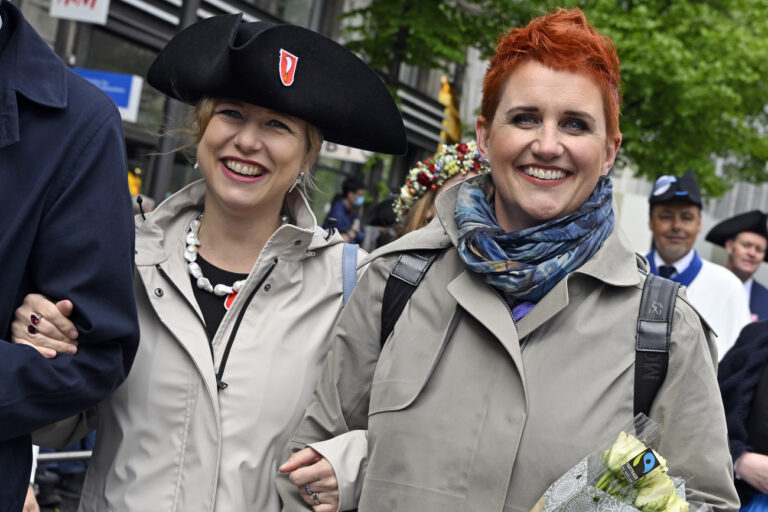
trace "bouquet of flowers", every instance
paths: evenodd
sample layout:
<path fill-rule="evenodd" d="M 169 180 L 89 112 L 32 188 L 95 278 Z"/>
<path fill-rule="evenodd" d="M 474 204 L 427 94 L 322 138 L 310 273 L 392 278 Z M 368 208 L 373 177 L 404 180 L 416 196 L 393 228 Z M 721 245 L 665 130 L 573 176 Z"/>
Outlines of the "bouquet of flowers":
<path fill-rule="evenodd" d="M 587 456 L 551 485 L 530 512 L 563 512 L 604 511 L 630 512 L 639 510 L 643 512 L 698 512 L 709 510 L 704 504 L 693 508 L 685 499 L 685 477 L 669 475 L 667 461 L 651 447 L 661 432 L 661 425 L 641 414 L 634 419 L 633 423 L 623 430 L 609 447 Z"/>

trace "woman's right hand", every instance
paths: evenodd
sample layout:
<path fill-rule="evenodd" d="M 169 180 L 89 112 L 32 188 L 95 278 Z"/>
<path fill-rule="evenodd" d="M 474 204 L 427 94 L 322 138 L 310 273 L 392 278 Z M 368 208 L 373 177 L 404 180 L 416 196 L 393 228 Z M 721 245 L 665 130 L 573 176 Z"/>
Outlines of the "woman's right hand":
<path fill-rule="evenodd" d="M 78 333 L 74 325 L 68 318 L 74 309 L 71 301 L 65 299 L 54 304 L 41 294 L 28 294 L 20 307 L 16 310 L 14 320 L 11 327 L 12 341 L 16 343 L 30 345 L 47 358 L 54 358 L 59 353 L 76 354 Z M 36 332 L 30 332 L 29 326 L 33 325 L 32 314 L 40 319 L 35 326 Z"/>
<path fill-rule="evenodd" d="M 768 494 L 768 455 L 764 455 L 751 452 L 745 452 L 738 458 L 738 476 L 762 493 Z"/>

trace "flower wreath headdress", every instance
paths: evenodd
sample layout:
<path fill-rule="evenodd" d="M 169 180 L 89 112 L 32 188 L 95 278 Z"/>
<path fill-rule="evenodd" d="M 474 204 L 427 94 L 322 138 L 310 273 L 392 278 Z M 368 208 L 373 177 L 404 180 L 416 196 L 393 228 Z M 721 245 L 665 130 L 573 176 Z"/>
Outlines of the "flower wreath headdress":
<path fill-rule="evenodd" d="M 394 199 L 393 208 L 399 224 L 403 219 L 415 202 L 425 195 L 428 190 L 435 190 L 444 184 L 447 180 L 460 173 L 464 175 L 472 171 L 482 174 L 490 172 L 490 168 L 486 160 L 480 155 L 475 141 L 450 145 L 444 145 L 441 151 L 422 162 L 418 162 L 415 167 L 411 169 L 406 177 L 404 186 L 400 190 L 400 194 Z"/>

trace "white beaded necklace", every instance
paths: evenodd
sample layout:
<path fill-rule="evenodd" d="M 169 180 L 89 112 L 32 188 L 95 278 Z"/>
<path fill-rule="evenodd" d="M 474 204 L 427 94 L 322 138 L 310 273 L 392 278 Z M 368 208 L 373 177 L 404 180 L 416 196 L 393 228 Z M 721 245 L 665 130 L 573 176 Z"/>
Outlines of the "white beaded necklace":
<path fill-rule="evenodd" d="M 232 286 L 221 284 L 212 285 L 208 279 L 204 277 L 200 266 L 196 261 L 200 244 L 198 237 L 200 225 L 200 220 L 203 214 L 202 213 L 190 222 L 188 231 L 186 234 L 186 248 L 183 255 L 188 262 L 188 271 L 196 280 L 197 287 L 217 296 L 226 296 L 240 291 L 246 280 L 241 280 L 234 282 Z"/>

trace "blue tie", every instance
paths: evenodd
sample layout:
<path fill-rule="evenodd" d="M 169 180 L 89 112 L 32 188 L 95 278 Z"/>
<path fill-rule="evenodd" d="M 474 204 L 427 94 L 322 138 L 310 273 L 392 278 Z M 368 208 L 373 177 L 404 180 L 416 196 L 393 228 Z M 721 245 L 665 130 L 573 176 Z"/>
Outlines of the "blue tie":
<path fill-rule="evenodd" d="M 676 271 L 675 267 L 671 265 L 663 265 L 658 268 L 659 275 L 662 277 L 666 278 L 670 278 Z"/>

